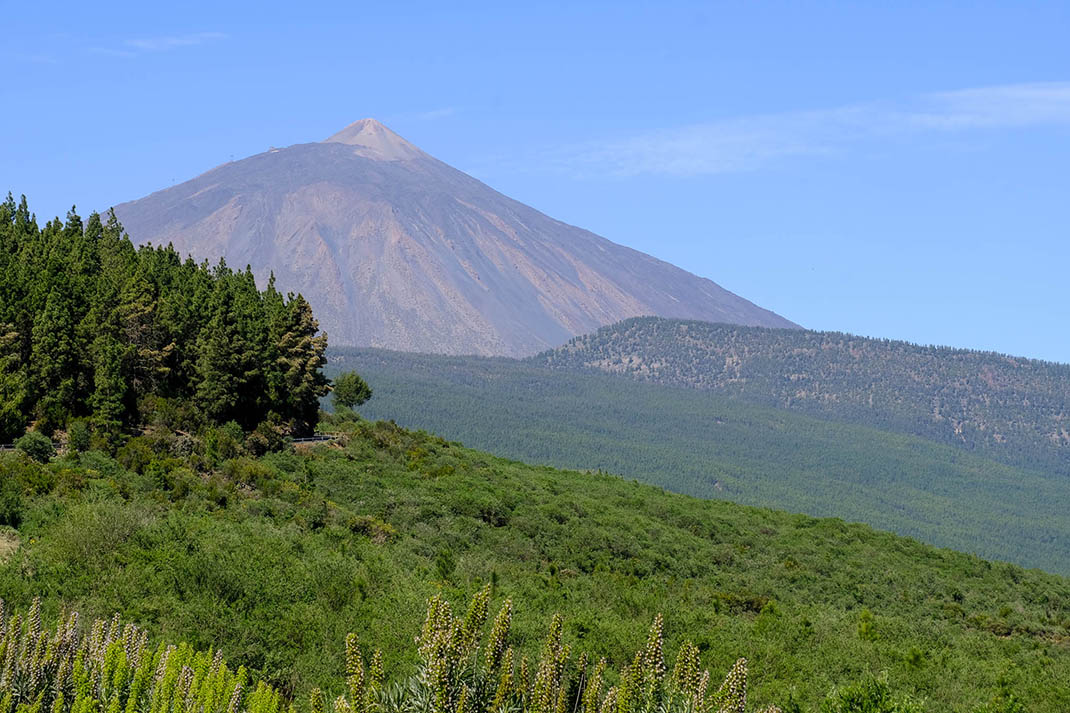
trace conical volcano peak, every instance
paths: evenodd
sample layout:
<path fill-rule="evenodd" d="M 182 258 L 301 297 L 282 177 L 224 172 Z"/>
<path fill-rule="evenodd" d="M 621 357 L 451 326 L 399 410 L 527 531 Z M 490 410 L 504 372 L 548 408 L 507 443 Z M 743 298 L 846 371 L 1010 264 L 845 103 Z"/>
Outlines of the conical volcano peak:
<path fill-rule="evenodd" d="M 212 261 L 225 258 L 228 264 L 250 265 L 260 281 L 273 272 L 280 290 L 304 294 L 334 345 L 372 346 L 416 352 L 528 356 L 625 318 L 643 315 L 784 327 L 796 325 L 727 291 L 708 280 L 549 217 L 511 199 L 426 154 L 372 118 L 355 122 L 321 143 L 305 143 L 226 164 L 186 182 L 114 209 L 131 236 Z"/>
<path fill-rule="evenodd" d="M 368 150 L 369 157 L 387 160 L 408 160 L 427 156 L 416 147 L 375 119 L 367 118 L 352 123 L 325 140 L 324 143 L 342 143 Z"/>

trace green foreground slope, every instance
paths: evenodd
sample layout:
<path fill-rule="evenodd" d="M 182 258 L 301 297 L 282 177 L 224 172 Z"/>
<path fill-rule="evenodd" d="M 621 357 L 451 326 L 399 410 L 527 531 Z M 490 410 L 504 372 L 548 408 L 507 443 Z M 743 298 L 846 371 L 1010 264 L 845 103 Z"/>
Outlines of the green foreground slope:
<path fill-rule="evenodd" d="M 555 371 L 516 360 L 418 355 L 367 349 L 334 349 L 329 352 L 329 368 L 359 370 L 375 388 L 375 396 L 363 408 L 366 415 L 428 429 L 477 447 L 526 461 L 617 473 L 687 494 L 858 521 L 938 545 L 1064 573 L 1070 572 L 1070 524 L 1063 505 L 1070 495 L 1067 479 L 999 463 L 921 438 L 754 405 L 695 390 L 640 383 L 616 375 Z"/>
<path fill-rule="evenodd" d="M 564 638 L 619 670 L 642 644 L 655 613 L 664 613 L 668 649 L 690 637 L 712 671 L 727 671 L 739 655 L 751 661 L 751 700 L 756 705 L 795 699 L 812 710 L 832 687 L 885 671 L 895 690 L 926 700 L 928 711 L 968 711 L 1009 689 L 1036 711 L 1065 711 L 1070 705 L 1070 580 L 932 547 L 856 524 L 690 498 L 614 477 L 523 465 L 380 422 L 334 425 L 350 433 L 338 443 L 309 451 L 230 460 L 203 472 L 192 472 L 165 437 L 134 439 L 153 456 L 133 458 L 139 447 L 119 454 L 134 470 L 94 452 L 40 466 L 17 454 L 0 456 L 4 492 L 5 515 L 18 529 L 4 531 L 0 596 L 20 608 L 42 594 L 48 620 L 68 606 L 94 617 L 119 611 L 160 640 L 186 640 L 202 650 L 219 645 L 232 663 L 250 666 L 289 695 L 305 695 L 314 684 L 337 694 L 345 632 L 357 632 L 365 656 L 382 647 L 388 675 L 413 662 L 412 646 L 429 596 L 439 592 L 459 603 L 490 582 L 497 602 L 508 596 L 518 603 L 513 638 L 523 652 L 537 654 L 552 612 L 564 614 Z"/>

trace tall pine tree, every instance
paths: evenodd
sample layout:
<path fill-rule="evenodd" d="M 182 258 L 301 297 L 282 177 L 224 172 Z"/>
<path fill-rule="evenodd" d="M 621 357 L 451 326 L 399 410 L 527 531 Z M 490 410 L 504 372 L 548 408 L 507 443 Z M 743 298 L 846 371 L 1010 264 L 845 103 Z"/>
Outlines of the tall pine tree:
<path fill-rule="evenodd" d="M 289 301 L 284 330 L 278 340 L 277 347 L 280 370 L 282 375 L 286 411 L 282 416 L 294 422 L 297 432 L 306 433 L 313 429 L 318 419 L 319 399 L 329 392 L 329 383 L 322 371 L 326 361 L 325 353 L 327 344 L 327 334 L 318 335 L 319 328 L 310 306 L 302 296 L 298 295 Z"/>
<path fill-rule="evenodd" d="M 23 432 L 26 420 L 23 409 L 28 395 L 28 385 L 26 372 L 20 357 L 18 335 L 9 324 L 0 324 L 0 442 L 8 443 Z"/>
<path fill-rule="evenodd" d="M 47 434 L 64 425 L 71 414 L 76 385 L 74 332 L 70 314 L 69 300 L 60 287 L 53 287 L 48 296 L 44 309 L 34 320 L 32 336 L 33 342 L 30 371 L 37 402 L 35 415 L 39 422 L 39 428 Z"/>

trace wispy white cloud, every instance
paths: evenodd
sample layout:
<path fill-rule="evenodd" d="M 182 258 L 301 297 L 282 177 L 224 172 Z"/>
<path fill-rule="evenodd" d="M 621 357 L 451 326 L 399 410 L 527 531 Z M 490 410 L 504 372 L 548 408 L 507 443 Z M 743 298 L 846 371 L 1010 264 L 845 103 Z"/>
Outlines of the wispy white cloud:
<path fill-rule="evenodd" d="M 426 121 L 431 121 L 446 118 L 457 114 L 459 110 L 453 106 L 434 109 L 420 113 L 415 116 L 416 119 Z"/>
<path fill-rule="evenodd" d="M 128 47 L 147 52 L 158 52 L 198 45 L 227 38 L 226 34 L 218 32 L 203 32 L 191 34 L 129 39 L 124 44 Z"/>
<path fill-rule="evenodd" d="M 946 133 L 980 129 L 1011 128 L 1050 124 L 1070 124 L 1070 81 L 985 87 L 922 95 L 909 101 L 861 104 L 821 110 L 747 116 L 644 133 L 624 138 L 569 146 L 541 153 L 541 166 L 582 174 L 615 175 L 659 174 L 694 175 L 754 170 L 776 160 L 800 156 L 842 153 L 856 143 L 926 133 Z"/>
<path fill-rule="evenodd" d="M 919 115 L 920 122 L 923 126 L 948 129 L 970 128 L 1013 127 L 1055 123 L 1070 123 L 1070 82 L 1009 85 L 972 89 L 928 95 L 927 100 L 936 107 L 935 111 Z"/>
<path fill-rule="evenodd" d="M 89 48 L 89 52 L 94 54 L 119 58 L 133 58 L 146 53 L 169 51 L 227 39 L 229 35 L 219 32 L 203 32 L 191 34 L 133 38 L 123 41 L 119 47 L 94 46 Z"/>

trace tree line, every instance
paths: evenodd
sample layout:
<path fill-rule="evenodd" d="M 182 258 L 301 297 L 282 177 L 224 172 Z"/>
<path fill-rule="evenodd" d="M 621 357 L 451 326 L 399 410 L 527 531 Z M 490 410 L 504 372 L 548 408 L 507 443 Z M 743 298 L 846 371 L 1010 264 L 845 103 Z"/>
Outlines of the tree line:
<path fill-rule="evenodd" d="M 173 247 L 134 246 L 111 210 L 105 217 L 94 213 L 84 221 L 73 208 L 62 221 L 56 217 L 40 228 L 24 197 L 17 204 L 10 193 L 0 205 L 0 442 L 10 441 L 30 427 L 48 436 L 76 421 L 87 424 L 102 447 L 162 418 L 170 427 L 195 430 L 232 421 L 249 431 L 265 423 L 277 431 L 297 435 L 311 432 L 318 418 L 320 398 L 331 388 L 322 371 L 327 343 L 308 303 L 301 295 L 279 293 L 272 277 L 265 289 L 259 290 L 250 269 L 233 270 L 222 260 L 215 266 L 181 257 Z"/>

